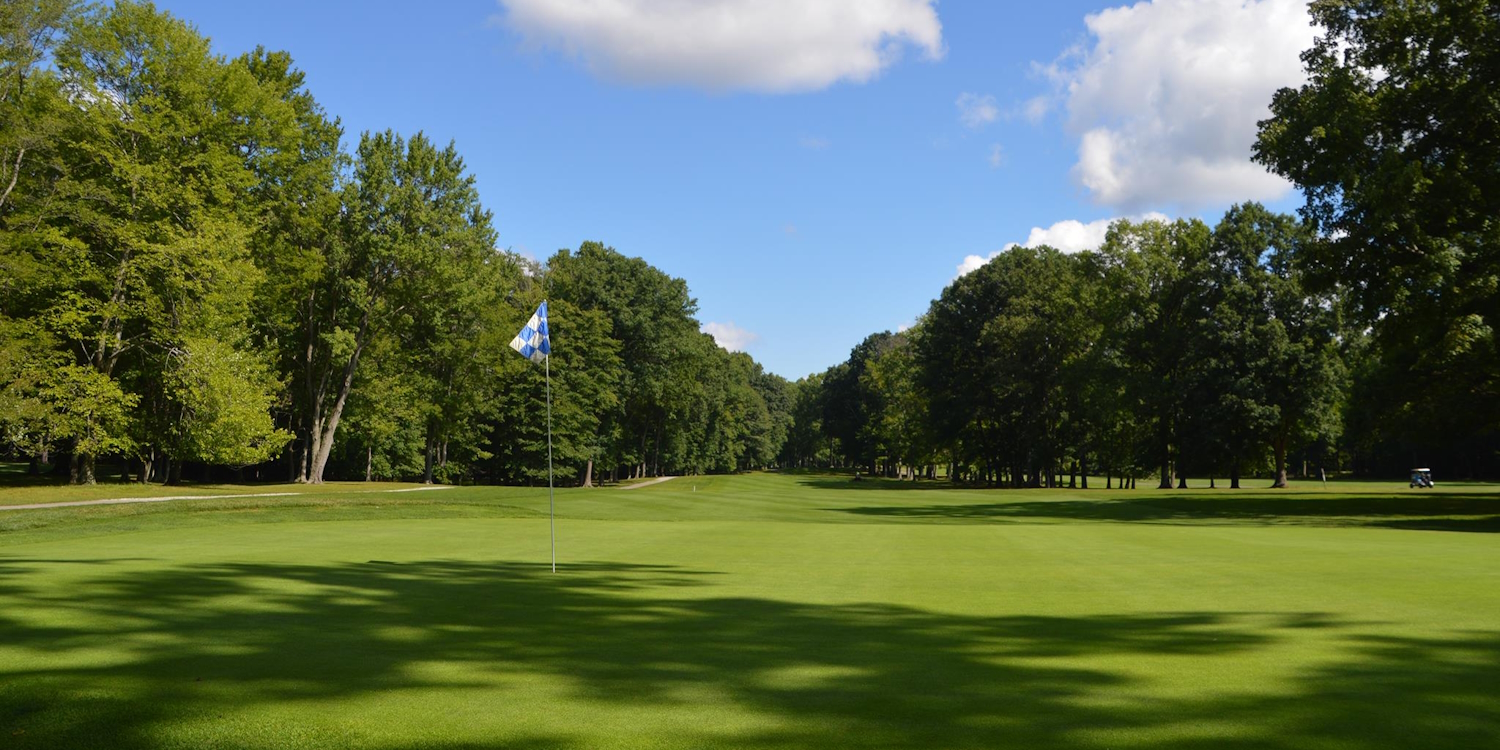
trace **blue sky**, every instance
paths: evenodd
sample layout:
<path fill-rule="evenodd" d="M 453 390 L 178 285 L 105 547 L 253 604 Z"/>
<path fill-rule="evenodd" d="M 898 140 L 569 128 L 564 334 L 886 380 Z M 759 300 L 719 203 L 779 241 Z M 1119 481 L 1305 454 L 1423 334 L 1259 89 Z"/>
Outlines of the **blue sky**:
<path fill-rule="evenodd" d="M 261 45 L 290 52 L 325 109 L 342 119 L 352 142 L 361 131 L 391 129 L 456 142 L 495 217 L 501 246 L 540 257 L 596 239 L 686 279 L 699 303 L 699 317 L 725 346 L 745 348 L 771 371 L 794 378 L 832 366 L 868 333 L 909 325 L 957 274 L 1011 243 L 1049 242 L 1070 251 L 1096 244 L 1108 219 L 1151 215 L 1216 217 L 1232 202 L 1255 199 L 1288 211 L 1299 203 L 1290 187 L 1247 161 L 1255 127 L 1276 87 L 1302 82 L 1296 54 L 1315 37 L 1298 0 L 1157 0 L 1127 6 L 1093 2 L 1001 3 L 964 0 L 474 0 L 425 3 L 166 0 L 158 5 L 195 24 L 227 56 Z"/>

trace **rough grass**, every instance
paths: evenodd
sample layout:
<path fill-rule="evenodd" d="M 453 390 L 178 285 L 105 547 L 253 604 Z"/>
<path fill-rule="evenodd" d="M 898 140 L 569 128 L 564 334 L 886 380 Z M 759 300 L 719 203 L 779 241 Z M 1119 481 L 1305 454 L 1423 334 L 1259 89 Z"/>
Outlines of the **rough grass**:
<path fill-rule="evenodd" d="M 547 571 L 546 488 L 463 488 L 431 493 L 355 494 L 344 488 L 293 497 L 192 500 L 145 505 L 0 512 L 0 747 L 755 748 L 1385 748 L 1492 747 L 1500 732 L 1500 552 L 1500 491 L 1487 485 L 1412 491 L 1402 485 L 1352 484 L 1270 491 L 972 491 L 827 476 L 766 474 L 679 479 L 629 492 L 558 490 L 559 573 Z"/>

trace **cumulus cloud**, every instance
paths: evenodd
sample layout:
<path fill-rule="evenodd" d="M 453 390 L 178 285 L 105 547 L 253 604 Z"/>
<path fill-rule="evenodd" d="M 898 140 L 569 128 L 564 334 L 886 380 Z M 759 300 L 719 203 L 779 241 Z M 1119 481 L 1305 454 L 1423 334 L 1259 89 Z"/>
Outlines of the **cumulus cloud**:
<path fill-rule="evenodd" d="M 1072 253 L 1096 249 L 1102 245 L 1110 225 L 1124 217 L 1132 221 L 1171 221 L 1167 215 L 1156 212 L 1149 212 L 1138 216 L 1108 218 L 1085 223 L 1072 219 L 1057 222 L 1048 227 L 1032 227 L 1025 243 L 1008 243 L 1002 250 L 992 252 L 985 256 L 975 254 L 967 255 L 957 267 L 957 276 L 962 276 L 977 269 L 1006 250 L 1016 246 L 1031 248 L 1047 245 L 1066 253 Z"/>
<path fill-rule="evenodd" d="M 759 335 L 738 326 L 731 321 L 725 323 L 711 322 L 703 324 L 700 330 L 712 336 L 718 345 L 728 351 L 735 352 L 744 351 L 746 347 L 758 340 Z"/>
<path fill-rule="evenodd" d="M 978 129 L 998 119 L 1000 113 L 994 95 L 982 95 L 966 92 L 960 94 L 955 103 L 959 113 L 959 120 L 966 127 L 973 129 Z"/>
<path fill-rule="evenodd" d="M 1004 164 L 1004 152 L 1001 144 L 992 144 L 987 157 L 987 162 L 992 169 L 997 169 Z"/>
<path fill-rule="evenodd" d="M 743 90 L 786 92 L 819 90 L 840 81 L 866 82 L 897 61 L 905 50 L 913 47 L 928 59 L 940 59 L 944 53 L 940 23 L 933 0 L 627 0 L 498 0 L 505 13 L 498 19 L 534 46 L 556 49 L 583 62 L 596 76 L 637 84 L 681 84 L 714 91 Z"/>
<path fill-rule="evenodd" d="M 1128 210 L 1163 204 L 1194 207 L 1251 199 L 1273 200 L 1287 193 L 1291 184 L 1250 162 L 1257 121 L 1268 117 L 1270 97 L 1279 87 L 1300 85 L 1305 79 L 1298 54 L 1310 46 L 1318 32 L 1310 24 L 1305 0 L 1152 0 L 1093 13 L 1085 18 L 1089 40 L 1045 69 L 1065 101 L 1068 126 L 1080 139 L 1073 175 L 1098 203 Z M 1044 104 L 1032 103 L 1027 112 L 1045 113 Z"/>

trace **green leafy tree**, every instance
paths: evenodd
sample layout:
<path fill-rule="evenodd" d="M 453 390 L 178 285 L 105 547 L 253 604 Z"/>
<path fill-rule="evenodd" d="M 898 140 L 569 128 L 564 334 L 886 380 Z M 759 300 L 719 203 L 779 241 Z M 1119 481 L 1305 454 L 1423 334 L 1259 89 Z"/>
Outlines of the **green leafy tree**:
<path fill-rule="evenodd" d="M 213 338 L 188 339 L 176 367 L 166 373 L 182 414 L 175 422 L 179 432 L 173 446 L 177 461 L 193 460 L 238 468 L 267 461 L 279 452 L 291 436 L 274 425 L 270 411 L 281 385 L 264 361 Z"/>
<path fill-rule="evenodd" d="M 23 196 L 35 201 L 48 191 L 52 181 L 59 133 L 63 127 L 68 109 L 61 79 L 43 66 L 63 32 L 79 14 L 81 4 L 75 0 L 32 0 L 0 4 L 0 219 Z"/>
<path fill-rule="evenodd" d="M 1084 311 L 1076 291 L 1078 261 L 1054 249 L 1014 247 L 951 284 L 929 310 L 918 347 L 923 382 L 932 402 L 934 426 L 959 440 L 965 462 L 978 464 L 991 481 L 997 481 L 1004 471 L 1014 484 L 1052 485 L 1063 456 L 1066 372 L 1087 348 Z"/>
<path fill-rule="evenodd" d="M 871 363 L 893 344 L 894 336 L 888 331 L 870 335 L 852 349 L 849 358 L 843 363 L 828 370 L 823 376 L 823 427 L 827 434 L 837 441 L 838 449 L 848 463 L 863 467 L 872 475 L 877 473 L 880 448 L 878 441 L 878 420 L 883 408 L 880 392 L 872 387 L 867 375 Z"/>
<path fill-rule="evenodd" d="M 304 73 L 294 67 L 289 54 L 259 48 L 236 59 L 259 83 L 267 97 L 275 97 L 292 111 L 290 126 L 275 139 L 247 143 L 246 154 L 256 177 L 252 192 L 259 228 L 251 237 L 250 252 L 262 275 L 254 294 L 251 320 L 257 343 L 275 355 L 277 371 L 284 375 L 286 392 L 281 405 L 281 421 L 294 436 L 296 452 L 289 452 L 287 479 L 305 479 L 311 458 L 311 419 L 321 413 L 313 402 L 325 397 L 332 353 L 328 336 L 336 337 L 344 307 L 337 276 L 342 255 L 340 228 L 342 182 L 349 160 L 339 147 L 344 132 L 338 120 L 327 115 L 306 88 Z M 376 447 L 365 456 L 372 460 Z"/>
<path fill-rule="evenodd" d="M 245 70 L 212 55 L 207 41 L 185 24 L 145 4 L 122 2 L 76 17 L 52 53 L 58 79 L 68 83 L 61 125 L 49 134 L 48 182 L 6 207 L 7 226 L 29 228 L 6 241 L 7 266 L 20 268 L 26 287 L 8 295 L 7 314 L 40 322 L 61 348 L 113 386 L 74 377 L 58 388 L 79 398 L 99 397 L 109 403 L 70 405 L 72 413 L 105 414 L 125 401 L 155 410 L 170 400 L 160 391 L 172 352 L 190 335 L 211 335 L 238 347 L 248 289 L 256 275 L 245 248 L 252 227 L 244 204 L 254 177 L 244 158 L 245 143 L 272 138 L 286 112 L 263 98 L 256 82 Z M 97 449 L 115 450 L 131 441 L 126 435 L 102 432 L 126 427 L 125 420 L 86 419 L 88 430 L 74 430 L 74 480 L 90 483 Z M 137 426 L 165 426 L 166 419 L 132 419 Z M 162 430 L 141 435 L 149 441 L 166 440 Z"/>
<path fill-rule="evenodd" d="M 696 305 L 683 280 L 669 276 L 639 258 L 630 258 L 597 242 L 584 242 L 576 252 L 560 251 L 547 262 L 546 279 L 550 298 L 567 300 L 584 310 L 601 312 L 611 321 L 610 336 L 623 345 L 619 353 L 624 372 L 619 387 L 617 405 L 603 419 L 610 442 L 602 448 L 612 467 L 627 467 L 632 475 L 660 474 L 663 466 L 664 446 L 670 446 L 680 431 L 699 427 L 689 420 L 688 400 L 694 397 L 696 386 L 688 381 L 694 368 L 686 359 L 705 353 L 695 319 Z"/>
<path fill-rule="evenodd" d="M 1431 446 L 1456 444 L 1460 438 L 1484 437 L 1461 453 L 1494 453 L 1500 411 L 1500 295 L 1496 291 L 1500 273 L 1500 170 L 1500 100 L 1495 97 L 1500 57 L 1500 18 L 1493 3 L 1477 0 L 1419 4 L 1395 0 L 1315 0 L 1308 8 L 1321 36 L 1302 58 L 1308 83 L 1276 92 L 1269 119 L 1261 122 L 1254 158 L 1298 185 L 1306 199 L 1300 213 L 1318 237 L 1301 254 L 1311 281 L 1321 290 L 1338 290 L 1361 322 L 1372 327 L 1375 339 L 1366 373 L 1383 398 L 1370 406 L 1389 416 L 1383 431 Z"/>
<path fill-rule="evenodd" d="M 791 422 L 780 458 L 783 465 L 797 468 L 828 467 L 833 459 L 828 437 L 822 427 L 822 417 L 824 409 L 823 373 L 815 373 L 792 383 L 793 399 L 791 410 Z"/>
<path fill-rule="evenodd" d="M 502 384 L 494 425 L 496 432 L 493 451 L 505 478 L 535 483 L 547 480 L 548 426 L 545 402 L 547 392 L 546 373 L 551 368 L 551 451 L 556 476 L 564 481 L 581 480 L 601 454 L 603 418 L 617 406 L 619 382 L 625 373 L 620 356 L 620 343 L 610 336 L 610 320 L 603 312 L 584 310 L 566 299 L 549 299 L 549 324 L 552 350 L 551 361 L 546 367 L 522 357 L 506 347 L 505 356 L 497 362 L 496 374 Z M 514 297 L 504 330 L 519 331 L 539 303 L 541 288 L 533 288 L 526 294 Z"/>
<path fill-rule="evenodd" d="M 1152 437 L 1143 451 L 1159 469 L 1160 489 L 1173 487 L 1174 468 L 1183 446 L 1180 431 L 1189 402 L 1184 397 L 1193 378 L 1192 341 L 1207 311 L 1205 295 L 1205 262 L 1211 238 L 1210 228 L 1198 220 L 1117 222 L 1110 228 L 1101 252 L 1109 257 L 1109 272 L 1105 280 L 1114 295 L 1107 313 L 1114 322 L 1109 331 L 1110 346 L 1118 346 L 1125 369 L 1126 398 L 1135 406 L 1136 420 L 1149 428 Z"/>
<path fill-rule="evenodd" d="M 308 318 L 316 335 L 308 337 L 306 406 L 309 443 L 303 481 L 320 484 L 364 352 L 376 336 L 402 334 L 443 313 L 445 284 L 473 269 L 493 247 L 489 214 L 479 206 L 474 184 L 453 144 L 439 149 L 420 133 L 408 140 L 388 131 L 362 136 L 350 181 L 343 189 L 340 239 L 332 243 L 314 287 L 322 289 L 326 304 L 313 303 Z"/>
<path fill-rule="evenodd" d="M 865 374 L 866 387 L 878 393 L 882 408 L 870 429 L 890 460 L 898 465 L 907 467 L 913 481 L 921 477 L 923 467 L 934 460 L 936 452 L 929 425 L 926 394 L 919 385 L 919 369 L 912 338 L 919 330 L 910 330 L 895 334 L 892 346 L 871 362 Z"/>

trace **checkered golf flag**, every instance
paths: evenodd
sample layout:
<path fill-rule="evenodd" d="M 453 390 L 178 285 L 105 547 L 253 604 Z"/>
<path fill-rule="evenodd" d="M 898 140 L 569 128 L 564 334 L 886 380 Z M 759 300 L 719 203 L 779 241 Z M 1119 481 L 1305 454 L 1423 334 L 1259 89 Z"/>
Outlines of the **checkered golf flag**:
<path fill-rule="evenodd" d="M 525 326 L 510 343 L 511 347 L 534 362 L 541 362 L 550 352 L 550 343 L 548 321 L 547 302 L 544 300 Z"/>

